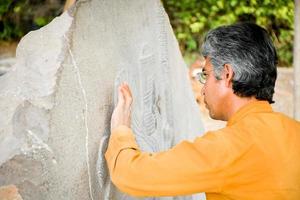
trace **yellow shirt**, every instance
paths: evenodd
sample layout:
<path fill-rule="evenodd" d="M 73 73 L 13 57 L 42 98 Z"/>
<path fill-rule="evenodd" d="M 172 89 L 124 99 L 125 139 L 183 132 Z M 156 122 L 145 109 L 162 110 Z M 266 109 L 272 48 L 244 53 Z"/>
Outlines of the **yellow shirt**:
<path fill-rule="evenodd" d="M 273 112 L 271 107 L 265 100 L 247 104 L 235 113 L 233 117 L 229 120 L 226 127 L 220 130 L 207 132 L 204 136 L 196 138 L 193 142 L 183 141 L 167 151 L 156 153 L 146 153 L 140 151 L 131 129 L 124 126 L 119 126 L 112 132 L 107 151 L 105 155 L 112 181 L 120 190 L 134 196 L 172 196 L 206 192 L 208 200 L 230 199 L 247 200 L 280 200 L 284 199 L 295 200 L 300 200 L 300 123 L 279 113 Z"/>

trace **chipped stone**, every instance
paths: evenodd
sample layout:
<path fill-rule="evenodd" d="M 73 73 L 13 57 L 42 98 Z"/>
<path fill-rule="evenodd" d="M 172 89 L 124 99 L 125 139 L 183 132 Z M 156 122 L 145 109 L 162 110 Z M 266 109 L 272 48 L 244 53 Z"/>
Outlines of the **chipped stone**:
<path fill-rule="evenodd" d="M 32 31 L 23 38 L 18 46 L 16 56 L 16 64 L 0 78 L 0 185 L 14 184 L 18 187 L 23 199 L 38 200 L 62 199 L 83 200 L 110 199 L 114 200 L 135 199 L 116 190 L 111 184 L 103 155 L 108 142 L 111 113 L 116 102 L 116 87 L 125 80 L 131 86 L 134 97 L 132 127 L 136 135 L 137 141 L 144 151 L 154 152 L 168 149 L 184 139 L 191 140 L 204 132 L 200 117 L 200 113 L 194 100 L 188 79 L 187 71 L 167 16 L 159 0 L 150 1 L 142 0 L 123 1 L 99 0 L 79 1 L 67 12 L 56 18 L 48 25 L 36 31 Z M 204 199 L 203 194 L 177 198 L 175 199 Z M 175 198 L 167 197 L 171 200 Z"/>

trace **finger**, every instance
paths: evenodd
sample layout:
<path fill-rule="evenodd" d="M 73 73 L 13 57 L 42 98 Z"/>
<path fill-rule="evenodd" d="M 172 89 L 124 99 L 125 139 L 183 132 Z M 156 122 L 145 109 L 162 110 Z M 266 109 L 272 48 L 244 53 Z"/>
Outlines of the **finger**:
<path fill-rule="evenodd" d="M 126 94 L 125 92 L 126 96 L 126 97 L 130 97 L 132 100 L 132 94 L 128 84 L 125 82 L 124 81 L 123 89 L 124 87 Z"/>
<path fill-rule="evenodd" d="M 132 95 L 130 89 L 128 85 L 128 83 L 124 82 L 123 82 L 120 87 L 124 97 L 124 102 L 125 108 L 130 110 L 130 109 L 132 102 Z"/>
<path fill-rule="evenodd" d="M 132 103 L 132 96 L 129 88 L 128 85 L 123 88 L 124 92 L 123 95 L 124 93 L 125 103 L 126 107 L 130 107 Z"/>
<path fill-rule="evenodd" d="M 131 98 L 132 98 L 132 93 L 128 84 L 126 84 L 126 87 Z"/>
<path fill-rule="evenodd" d="M 118 101 L 117 106 L 123 106 L 125 103 L 124 94 L 123 96 L 122 88 L 121 84 L 118 88 Z"/>

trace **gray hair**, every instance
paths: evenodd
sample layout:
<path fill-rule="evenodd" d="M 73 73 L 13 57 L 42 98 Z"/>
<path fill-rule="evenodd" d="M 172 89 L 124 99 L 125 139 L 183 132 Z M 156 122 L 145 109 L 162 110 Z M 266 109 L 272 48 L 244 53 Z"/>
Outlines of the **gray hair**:
<path fill-rule="evenodd" d="M 222 26 L 212 30 L 206 35 L 202 49 L 203 49 L 202 53 L 204 57 L 209 57 L 214 69 L 215 77 L 219 80 L 225 64 L 230 64 L 234 72 L 233 83 L 233 89 L 236 94 L 243 97 L 255 96 L 258 100 L 266 100 L 273 104 L 273 97 L 275 82 L 277 75 L 277 71 L 276 67 L 277 61 L 277 54 L 274 46 L 266 30 L 257 25 L 249 23 L 241 23 L 233 25 L 227 26 Z"/>

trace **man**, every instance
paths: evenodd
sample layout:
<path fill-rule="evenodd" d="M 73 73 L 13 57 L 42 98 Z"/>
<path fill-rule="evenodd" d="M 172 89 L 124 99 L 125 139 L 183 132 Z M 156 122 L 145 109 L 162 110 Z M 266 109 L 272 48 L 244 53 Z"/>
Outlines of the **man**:
<path fill-rule="evenodd" d="M 207 132 L 204 136 L 196 138 L 194 142 L 183 141 L 168 151 L 153 154 L 140 151 L 130 127 L 130 120 L 132 96 L 128 84 L 122 84 L 119 88 L 119 101 L 113 113 L 111 125 L 112 133 L 106 155 L 108 166 L 113 183 L 122 191 L 135 196 L 168 196 L 183 195 L 202 192 L 206 192 L 207 199 L 234 199 L 245 200 L 250 199 L 257 200 L 261 199 L 268 200 L 283 199 L 300 200 L 300 123 L 282 114 L 273 112 L 270 105 L 273 101 L 274 86 L 277 74 L 276 69 L 277 56 L 276 51 L 266 31 L 257 25 L 248 23 L 241 23 L 235 25 L 219 27 L 209 32 L 205 39 L 203 46 L 203 54 L 206 61 L 199 81 L 205 84 L 202 91 L 210 116 L 214 119 L 227 121 L 226 127 L 220 130 Z"/>

